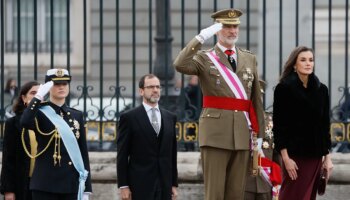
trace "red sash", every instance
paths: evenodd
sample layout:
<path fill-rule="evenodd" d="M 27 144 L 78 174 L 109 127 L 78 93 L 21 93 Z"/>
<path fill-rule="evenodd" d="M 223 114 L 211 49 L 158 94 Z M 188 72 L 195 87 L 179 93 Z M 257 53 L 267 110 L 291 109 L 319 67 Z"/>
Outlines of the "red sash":
<path fill-rule="evenodd" d="M 259 132 L 259 128 L 255 111 L 251 101 L 249 100 L 240 99 L 228 97 L 207 96 L 203 96 L 203 108 L 212 108 L 228 110 L 234 110 L 245 111 L 249 113 L 249 119 L 251 123 L 251 127 L 253 131 L 257 133 Z"/>

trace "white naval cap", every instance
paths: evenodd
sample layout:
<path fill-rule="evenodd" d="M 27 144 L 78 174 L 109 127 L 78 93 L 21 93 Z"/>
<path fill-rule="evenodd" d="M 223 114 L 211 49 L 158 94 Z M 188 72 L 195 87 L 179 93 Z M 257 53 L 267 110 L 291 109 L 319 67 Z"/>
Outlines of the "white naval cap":
<path fill-rule="evenodd" d="M 57 68 L 55 69 L 49 69 L 46 74 L 45 81 L 45 82 L 52 81 L 55 83 L 70 82 L 71 80 L 71 76 L 69 74 L 68 70 L 64 69 Z"/>

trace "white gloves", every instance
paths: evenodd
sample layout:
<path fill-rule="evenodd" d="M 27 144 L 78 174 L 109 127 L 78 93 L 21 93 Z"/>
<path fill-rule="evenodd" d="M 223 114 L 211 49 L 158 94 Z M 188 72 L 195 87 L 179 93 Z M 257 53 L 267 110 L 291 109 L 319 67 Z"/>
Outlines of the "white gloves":
<path fill-rule="evenodd" d="M 84 191 L 83 196 L 83 198 L 81 199 L 85 200 L 89 200 L 89 194 L 91 193 L 85 193 Z"/>
<path fill-rule="evenodd" d="M 35 97 L 41 100 L 43 100 L 43 99 L 45 96 L 49 91 L 54 84 L 53 81 L 50 81 L 44 84 L 40 84 L 40 85 L 36 94 Z"/>
<path fill-rule="evenodd" d="M 201 30 L 199 34 L 195 37 L 203 44 L 206 40 L 210 38 L 215 34 L 222 29 L 222 23 L 216 23 L 206 28 Z"/>

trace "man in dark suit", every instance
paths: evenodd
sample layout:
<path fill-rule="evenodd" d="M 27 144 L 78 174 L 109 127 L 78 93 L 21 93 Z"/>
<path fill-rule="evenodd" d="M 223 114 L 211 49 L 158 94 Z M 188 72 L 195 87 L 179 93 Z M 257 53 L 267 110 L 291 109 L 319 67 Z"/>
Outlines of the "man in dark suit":
<path fill-rule="evenodd" d="M 36 157 L 36 161 L 30 184 L 33 199 L 48 200 L 68 200 L 77 199 L 78 195 L 78 200 L 87 199 L 92 190 L 90 178 L 90 172 L 89 161 L 83 117 L 83 113 L 66 105 L 65 100 L 69 93 L 69 85 L 71 77 L 66 69 L 51 69 L 46 72 L 45 84 L 39 86 L 38 91 L 35 96 L 24 111 L 21 120 L 21 124 L 24 128 L 34 130 L 36 138 L 38 143 L 37 154 L 31 157 Z M 49 91 L 50 102 L 43 102 L 44 98 Z"/>
<path fill-rule="evenodd" d="M 158 102 L 159 101 L 161 88 L 159 79 L 154 74 L 144 75 L 140 80 L 139 85 L 139 92 L 143 100 L 142 105 L 131 110 L 121 115 L 118 128 L 117 151 L 117 168 L 118 186 L 120 190 L 121 199 L 144 200 L 167 200 L 176 199 L 177 193 L 176 187 L 178 186 L 177 179 L 177 148 L 175 128 L 176 122 L 176 116 L 172 113 L 159 107 Z"/>

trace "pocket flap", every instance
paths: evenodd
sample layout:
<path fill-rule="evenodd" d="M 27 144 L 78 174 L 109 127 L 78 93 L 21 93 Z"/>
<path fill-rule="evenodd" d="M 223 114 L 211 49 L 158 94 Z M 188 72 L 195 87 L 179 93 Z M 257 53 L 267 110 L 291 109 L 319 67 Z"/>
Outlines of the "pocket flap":
<path fill-rule="evenodd" d="M 205 112 L 203 112 L 201 117 L 204 118 L 220 118 L 221 114 L 221 112 L 219 111 L 209 110 L 205 110 Z"/>

